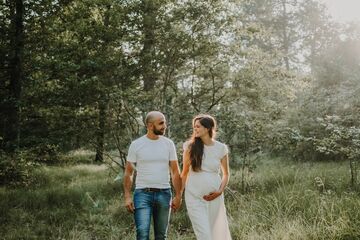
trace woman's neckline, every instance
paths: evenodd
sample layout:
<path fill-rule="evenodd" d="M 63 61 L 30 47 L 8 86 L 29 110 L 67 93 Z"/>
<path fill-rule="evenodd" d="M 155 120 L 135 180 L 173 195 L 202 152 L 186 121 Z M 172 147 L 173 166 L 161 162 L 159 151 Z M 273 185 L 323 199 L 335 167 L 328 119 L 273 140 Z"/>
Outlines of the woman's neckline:
<path fill-rule="evenodd" d="M 209 145 L 205 144 L 203 145 L 206 147 L 211 147 L 215 146 L 215 142 L 216 144 L 215 139 L 212 143 L 212 144 Z"/>

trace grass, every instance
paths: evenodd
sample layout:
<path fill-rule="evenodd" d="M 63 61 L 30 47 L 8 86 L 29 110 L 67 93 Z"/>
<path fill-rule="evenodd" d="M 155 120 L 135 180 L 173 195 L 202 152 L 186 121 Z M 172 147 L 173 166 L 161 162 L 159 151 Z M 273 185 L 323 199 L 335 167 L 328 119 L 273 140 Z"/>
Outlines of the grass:
<path fill-rule="evenodd" d="M 78 163 L 85 164 L 91 164 L 93 163 L 95 158 L 95 154 L 93 151 L 82 149 L 79 149 L 68 152 L 67 154 L 66 154 L 62 156 L 62 162 L 66 163 L 67 165 L 74 164 L 80 164 Z"/>
<path fill-rule="evenodd" d="M 241 170 L 232 169 L 232 175 L 229 186 L 232 191 L 226 191 L 225 197 L 231 232 L 234 239 L 292 239 L 348 239 L 360 239 L 360 205 L 358 189 L 349 188 L 349 178 L 348 165 L 344 163 L 297 163 L 276 159 L 264 159 L 257 163 L 255 171 L 246 176 L 246 183 L 249 190 L 245 193 L 241 193 Z M 132 216 L 126 212 L 123 206 L 123 199 L 121 182 L 113 182 L 116 175 L 104 165 L 79 164 L 81 165 L 41 167 L 35 174 L 35 184 L 29 187 L 12 189 L 4 187 L 0 188 L 0 239 L 131 239 L 135 239 L 135 230 Z M 169 233 L 169 240 L 195 240 L 184 205 L 180 212 L 172 215 Z"/>

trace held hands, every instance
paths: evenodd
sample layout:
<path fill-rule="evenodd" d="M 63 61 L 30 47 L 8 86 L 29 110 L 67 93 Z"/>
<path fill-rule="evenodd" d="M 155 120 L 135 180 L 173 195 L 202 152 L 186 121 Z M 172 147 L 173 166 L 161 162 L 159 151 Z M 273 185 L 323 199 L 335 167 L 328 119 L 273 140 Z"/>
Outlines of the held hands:
<path fill-rule="evenodd" d="M 181 206 L 182 201 L 182 197 L 180 196 L 175 196 L 172 201 L 171 203 L 171 207 L 174 212 L 176 212 Z"/>
<path fill-rule="evenodd" d="M 203 199 L 207 201 L 211 201 L 213 200 L 222 194 L 222 192 L 218 191 L 212 191 L 214 192 L 210 192 L 209 194 L 203 196 Z"/>
<path fill-rule="evenodd" d="M 132 198 L 130 197 L 125 197 L 125 206 L 128 212 L 133 213 L 135 209 Z"/>

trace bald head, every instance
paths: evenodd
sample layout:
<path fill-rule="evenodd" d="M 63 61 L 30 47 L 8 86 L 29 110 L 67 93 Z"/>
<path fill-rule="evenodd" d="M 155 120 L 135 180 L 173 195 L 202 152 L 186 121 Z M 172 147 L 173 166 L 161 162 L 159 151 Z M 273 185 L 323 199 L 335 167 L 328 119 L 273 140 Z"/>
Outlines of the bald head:
<path fill-rule="evenodd" d="M 165 118 L 164 114 L 158 111 L 153 111 L 149 112 L 146 116 L 145 120 L 146 126 L 149 123 L 151 123 L 155 121 L 156 120 L 161 119 L 165 119 Z"/>
<path fill-rule="evenodd" d="M 157 111 L 150 111 L 146 116 L 145 121 L 147 128 L 148 134 L 153 135 L 164 135 L 166 127 L 166 121 L 165 117 L 161 112 Z"/>

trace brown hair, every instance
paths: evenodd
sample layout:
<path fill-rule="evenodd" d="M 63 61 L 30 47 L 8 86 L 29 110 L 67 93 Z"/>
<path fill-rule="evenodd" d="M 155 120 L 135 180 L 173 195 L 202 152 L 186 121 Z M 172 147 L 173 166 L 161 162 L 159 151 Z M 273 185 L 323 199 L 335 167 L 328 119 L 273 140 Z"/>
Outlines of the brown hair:
<path fill-rule="evenodd" d="M 189 148 L 191 165 L 194 172 L 201 170 L 202 160 L 204 152 L 204 144 L 200 137 L 195 137 L 195 133 L 194 132 L 190 139 Z M 208 129 L 209 135 L 212 138 L 216 137 L 215 136 L 216 130 L 216 122 L 214 118 L 212 116 L 208 115 L 201 114 L 193 118 L 192 125 L 195 126 L 195 122 L 198 121 L 201 125 L 207 129 Z"/>

